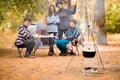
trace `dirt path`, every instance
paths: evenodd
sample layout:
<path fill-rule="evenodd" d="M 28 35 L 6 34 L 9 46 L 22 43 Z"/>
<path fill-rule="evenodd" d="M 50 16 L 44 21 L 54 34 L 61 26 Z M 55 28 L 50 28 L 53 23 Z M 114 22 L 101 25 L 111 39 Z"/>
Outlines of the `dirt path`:
<path fill-rule="evenodd" d="M 21 58 L 17 57 L 16 52 L 17 52 L 16 49 L 12 48 L 9 48 L 9 47 L 5 49 L 4 48 L 0 48 L 0 80 L 120 80 L 120 46 L 114 46 L 108 45 L 110 46 L 98 46 L 100 51 L 101 56 L 104 66 L 106 70 L 101 72 L 99 73 L 101 74 L 95 74 L 85 75 L 84 72 L 85 62 L 84 64 L 85 60 L 86 59 L 82 56 L 82 52 L 80 56 L 74 56 L 72 61 L 69 67 L 66 72 L 67 73 L 64 73 L 67 66 L 71 58 L 71 56 L 66 56 L 64 57 L 58 56 L 59 52 L 57 50 L 57 56 L 47 56 L 47 49 L 38 50 L 37 54 L 35 59 L 23 58 Z M 99 66 L 98 64 L 97 66 Z"/>

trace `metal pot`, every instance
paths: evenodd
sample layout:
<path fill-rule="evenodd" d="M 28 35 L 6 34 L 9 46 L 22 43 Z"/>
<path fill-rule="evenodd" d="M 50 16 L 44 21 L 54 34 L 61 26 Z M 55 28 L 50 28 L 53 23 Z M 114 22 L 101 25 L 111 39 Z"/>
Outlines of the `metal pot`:
<path fill-rule="evenodd" d="M 93 58 L 95 55 L 96 51 L 94 50 L 83 50 L 82 52 L 84 57 L 87 58 Z"/>

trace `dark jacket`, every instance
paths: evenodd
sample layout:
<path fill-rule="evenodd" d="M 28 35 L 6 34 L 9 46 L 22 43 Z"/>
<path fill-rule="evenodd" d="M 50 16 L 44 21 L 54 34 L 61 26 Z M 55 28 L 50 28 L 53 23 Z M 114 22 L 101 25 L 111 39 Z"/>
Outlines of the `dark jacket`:
<path fill-rule="evenodd" d="M 58 30 L 69 29 L 69 25 L 68 27 L 69 23 L 69 18 L 71 14 L 75 14 L 76 12 L 76 5 L 75 5 L 73 10 L 67 9 L 63 9 L 65 8 L 60 9 L 57 13 L 58 13 L 60 19 L 60 23 L 58 25 Z"/>

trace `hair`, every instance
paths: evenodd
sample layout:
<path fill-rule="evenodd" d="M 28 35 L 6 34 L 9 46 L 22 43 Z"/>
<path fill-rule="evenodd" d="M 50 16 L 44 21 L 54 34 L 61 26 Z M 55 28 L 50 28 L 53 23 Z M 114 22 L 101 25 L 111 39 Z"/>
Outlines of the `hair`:
<path fill-rule="evenodd" d="M 57 1 L 55 6 L 57 7 L 59 3 L 60 4 L 63 5 L 63 2 L 61 1 Z"/>
<path fill-rule="evenodd" d="M 73 22 L 76 26 L 77 22 L 75 19 L 74 19 L 70 19 L 69 22 Z"/>
<path fill-rule="evenodd" d="M 26 21 L 30 21 L 31 23 L 31 19 L 29 18 L 24 18 L 24 23 Z"/>
<path fill-rule="evenodd" d="M 52 16 L 52 11 L 51 13 L 50 7 L 53 7 L 54 9 L 54 14 L 56 17 L 57 13 L 54 5 L 50 5 L 48 11 L 48 16 Z"/>

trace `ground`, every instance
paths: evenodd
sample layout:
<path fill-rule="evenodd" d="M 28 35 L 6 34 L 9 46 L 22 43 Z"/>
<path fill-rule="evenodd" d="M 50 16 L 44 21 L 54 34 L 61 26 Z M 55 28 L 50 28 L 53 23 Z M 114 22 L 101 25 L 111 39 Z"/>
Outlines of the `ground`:
<path fill-rule="evenodd" d="M 84 69 L 85 65 L 87 65 L 85 61 L 86 57 L 85 59 L 82 54 L 81 47 L 79 47 L 80 55 L 78 56 L 58 56 L 59 52 L 58 49 L 55 49 L 55 51 L 57 55 L 53 56 L 48 56 L 48 49 L 39 49 L 36 54 L 36 58 L 30 59 L 32 58 L 19 58 L 17 55 L 17 50 L 16 48 L 11 46 L 12 45 L 2 46 L 0 46 L 0 80 L 120 80 L 120 42 L 119 40 L 115 40 L 116 38 L 114 37 L 114 41 L 108 37 L 109 43 L 108 41 L 108 45 L 98 45 L 99 53 L 100 51 L 100 56 L 102 60 L 105 70 L 100 70 L 100 72 L 98 73 L 91 74 L 85 73 Z M 98 64 L 94 66 L 102 69 L 102 66 Z M 72 59 L 71 63 L 70 63 L 69 67 L 67 67 L 71 59 Z M 26 50 L 23 50 L 23 55 L 25 51 Z M 94 60 L 97 60 L 97 58 L 94 58 Z M 89 64 L 91 60 L 88 60 Z M 120 35 L 116 37 L 120 37 Z M 0 44 L 2 45 L 2 43 Z M 65 71 L 66 69 L 66 73 Z"/>

